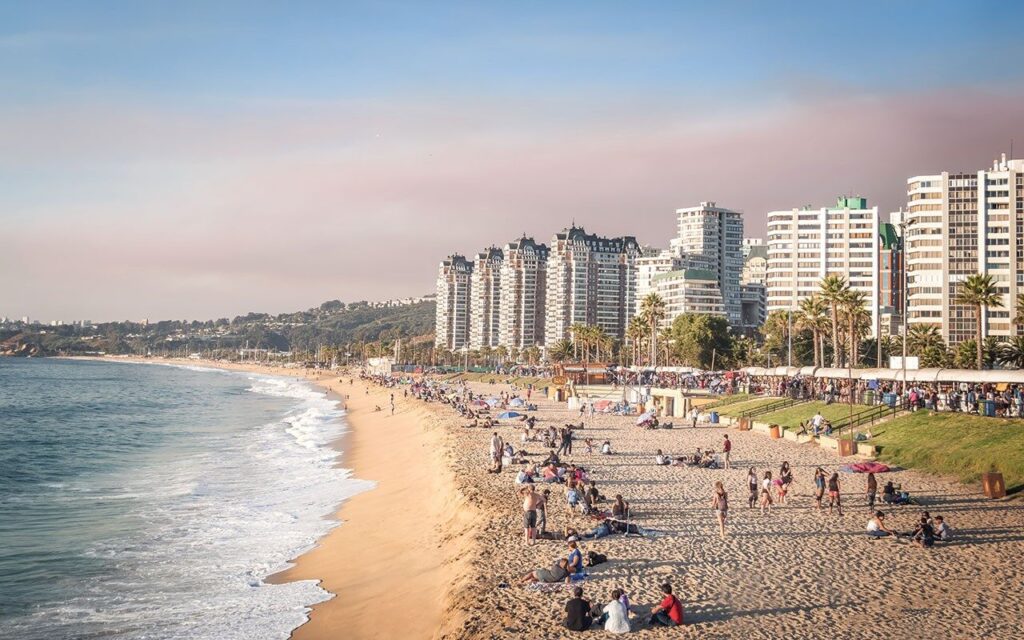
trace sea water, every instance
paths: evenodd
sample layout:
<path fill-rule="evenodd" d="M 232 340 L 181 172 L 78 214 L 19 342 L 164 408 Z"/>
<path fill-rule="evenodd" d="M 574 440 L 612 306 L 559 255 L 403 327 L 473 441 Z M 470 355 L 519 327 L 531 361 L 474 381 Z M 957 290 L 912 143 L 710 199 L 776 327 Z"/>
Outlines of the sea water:
<path fill-rule="evenodd" d="M 288 561 L 314 545 L 336 522 L 330 518 L 341 500 L 370 487 L 337 466 L 337 450 L 330 446 L 346 430 L 341 409 L 321 391 L 298 379 L 198 368 L 88 361 L 0 359 L 0 638 L 49 639 L 65 638 L 244 639 L 284 638 L 306 619 L 310 606 L 331 597 L 312 580 L 271 586 L 264 579 L 288 566 Z"/>

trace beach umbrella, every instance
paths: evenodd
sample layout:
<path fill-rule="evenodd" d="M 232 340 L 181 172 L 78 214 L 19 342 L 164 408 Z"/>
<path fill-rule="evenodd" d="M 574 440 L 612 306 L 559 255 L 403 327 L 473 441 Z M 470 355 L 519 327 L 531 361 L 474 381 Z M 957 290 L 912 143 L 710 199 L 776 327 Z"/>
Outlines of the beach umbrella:
<path fill-rule="evenodd" d="M 523 414 L 513 411 L 507 411 L 498 415 L 498 419 L 509 419 L 521 417 Z"/>
<path fill-rule="evenodd" d="M 491 406 L 488 403 L 482 400 L 476 400 L 471 403 L 473 405 L 471 406 L 482 407 L 486 407 Z"/>
<path fill-rule="evenodd" d="M 523 406 L 527 403 L 520 398 L 512 398 L 514 399 L 510 400 L 509 405 L 512 406 L 518 407 Z"/>
<path fill-rule="evenodd" d="M 655 417 L 655 412 L 652 410 L 644 413 L 639 416 L 636 423 L 637 425 L 641 425 L 651 420 Z"/>
<path fill-rule="evenodd" d="M 500 404 L 500 400 L 496 398 L 492 397 L 491 398 L 487 398 L 485 402 L 492 407 L 497 405 Z"/>

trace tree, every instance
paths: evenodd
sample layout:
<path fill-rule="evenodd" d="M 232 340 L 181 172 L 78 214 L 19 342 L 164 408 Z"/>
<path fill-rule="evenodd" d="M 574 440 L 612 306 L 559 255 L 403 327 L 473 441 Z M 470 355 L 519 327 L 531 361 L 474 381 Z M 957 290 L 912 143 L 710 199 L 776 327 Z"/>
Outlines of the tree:
<path fill-rule="evenodd" d="M 945 344 L 937 325 L 929 324 L 912 324 L 908 330 L 907 341 L 907 350 L 911 354 L 920 356 L 926 350 L 930 348 L 940 348 L 945 350 Z"/>
<path fill-rule="evenodd" d="M 570 335 L 574 359 L 578 361 L 579 359 L 579 345 L 585 342 L 587 326 L 581 323 L 575 323 L 569 327 L 569 333 Z"/>
<path fill-rule="evenodd" d="M 983 345 L 984 339 L 984 324 L 983 312 L 987 307 L 1002 307 L 1002 299 L 995 281 L 990 274 L 975 274 L 968 277 L 961 283 L 955 301 L 960 304 L 972 306 L 975 312 L 976 328 L 976 336 L 975 341 L 977 360 L 977 368 L 982 370 L 984 363 Z"/>
<path fill-rule="evenodd" d="M 574 348 L 572 342 L 566 339 L 564 339 L 557 342 L 549 349 L 548 354 L 553 361 L 561 363 L 570 359 L 573 355 Z"/>
<path fill-rule="evenodd" d="M 635 365 L 639 363 L 641 353 L 643 345 L 643 341 L 647 333 L 645 324 L 639 316 L 635 316 L 628 324 L 625 337 L 630 346 L 630 351 L 632 364 Z"/>
<path fill-rule="evenodd" d="M 998 356 L 998 361 L 1002 364 L 1012 366 L 1018 368 L 1024 368 L 1024 336 L 1015 336 L 1001 346 Z"/>
<path fill-rule="evenodd" d="M 652 367 L 656 366 L 657 352 L 657 329 L 660 322 L 665 316 L 665 304 L 663 299 L 656 293 L 650 293 L 641 301 L 641 315 L 645 319 L 650 335 L 650 350 L 651 358 L 650 363 Z"/>
<path fill-rule="evenodd" d="M 859 359 L 859 341 L 864 331 L 870 323 L 870 315 L 865 308 L 867 296 L 863 291 L 848 289 L 841 301 L 842 312 L 847 324 L 847 336 L 849 343 L 848 353 L 848 367 L 856 367 Z"/>
<path fill-rule="evenodd" d="M 708 369 L 729 360 L 733 347 L 733 337 L 730 332 L 727 320 L 721 316 L 687 313 L 675 318 L 668 333 L 671 340 L 672 350 L 684 365 Z"/>
<path fill-rule="evenodd" d="M 1024 293 L 1017 294 L 1016 303 L 1016 314 L 1013 319 L 1013 323 L 1018 326 L 1024 325 Z"/>
<path fill-rule="evenodd" d="M 795 317 L 796 323 L 799 328 L 811 331 L 813 338 L 813 364 L 816 368 L 824 365 L 824 347 L 821 339 L 829 324 L 828 311 L 828 306 L 819 295 L 813 295 L 802 300 L 799 304 L 799 310 Z"/>
<path fill-rule="evenodd" d="M 833 348 L 833 367 L 839 368 L 840 364 L 839 329 L 839 309 L 843 302 L 849 287 L 847 281 L 840 275 L 831 274 L 823 278 L 820 284 L 820 294 L 825 303 L 829 305 L 831 316 L 832 342 Z"/>

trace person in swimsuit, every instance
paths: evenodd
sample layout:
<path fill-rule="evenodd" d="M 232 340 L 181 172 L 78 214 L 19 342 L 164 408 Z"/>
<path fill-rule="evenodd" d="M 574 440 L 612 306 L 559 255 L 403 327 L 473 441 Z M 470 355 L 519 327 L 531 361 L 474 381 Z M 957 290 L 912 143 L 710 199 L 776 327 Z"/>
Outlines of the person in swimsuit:
<path fill-rule="evenodd" d="M 758 488 L 759 484 L 756 473 L 755 468 L 750 468 L 748 472 L 748 488 L 749 492 L 748 503 L 748 508 L 753 509 L 757 502 L 758 494 Z"/>
<path fill-rule="evenodd" d="M 766 471 L 761 483 L 760 500 L 760 507 L 762 515 L 764 515 L 766 506 L 767 508 L 769 516 L 770 515 L 773 502 L 771 494 L 772 480 L 772 475 L 770 471 Z"/>
<path fill-rule="evenodd" d="M 828 488 L 830 501 L 829 508 L 829 512 L 831 515 L 834 505 L 838 510 L 838 515 L 843 516 L 841 505 L 840 492 L 840 485 L 838 473 L 833 473 L 828 482 Z"/>
<path fill-rule="evenodd" d="M 723 448 L 724 469 L 730 469 L 730 456 L 732 445 L 732 443 L 727 434 L 724 435 Z"/>
<path fill-rule="evenodd" d="M 537 515 L 537 510 L 543 500 L 541 496 L 535 492 L 534 485 L 530 484 L 522 488 L 523 500 L 523 506 L 524 518 L 523 516 L 525 543 L 529 545 L 533 543 L 536 539 Z"/>
<path fill-rule="evenodd" d="M 728 509 L 728 496 L 721 481 L 715 483 L 715 489 L 712 502 L 712 506 L 715 512 L 719 524 L 721 537 L 724 539 L 725 535 L 725 525 Z"/>
<path fill-rule="evenodd" d="M 878 487 L 877 485 L 877 481 L 873 472 L 869 472 L 867 478 L 867 487 L 866 491 L 869 509 L 874 509 Z"/>
<path fill-rule="evenodd" d="M 818 510 L 821 511 L 823 507 L 822 502 L 826 486 L 825 471 L 819 466 L 815 471 L 814 479 L 815 487 L 815 499 Z"/>
<path fill-rule="evenodd" d="M 783 504 L 787 503 L 787 498 L 788 490 L 793 480 L 792 473 L 788 461 L 784 461 L 781 465 L 778 482 L 778 495 L 780 504 Z"/>

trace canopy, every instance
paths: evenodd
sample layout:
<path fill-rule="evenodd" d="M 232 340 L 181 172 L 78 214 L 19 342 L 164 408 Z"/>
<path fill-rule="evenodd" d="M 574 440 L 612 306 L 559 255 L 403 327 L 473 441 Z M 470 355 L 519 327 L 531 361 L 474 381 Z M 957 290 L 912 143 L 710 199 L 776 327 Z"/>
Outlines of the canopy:
<path fill-rule="evenodd" d="M 473 405 L 471 406 L 482 407 L 486 407 L 490 406 L 487 402 L 477 399 L 479 400 L 474 400 L 471 404 Z"/>
<path fill-rule="evenodd" d="M 492 407 L 497 405 L 500 404 L 500 400 L 496 398 L 491 397 L 486 399 L 485 402 Z"/>
<path fill-rule="evenodd" d="M 509 401 L 509 406 L 519 407 L 523 406 L 527 403 L 526 402 L 520 398 L 514 398 Z"/>
<path fill-rule="evenodd" d="M 507 411 L 502 413 L 497 416 L 498 419 L 511 419 L 521 417 L 524 415 L 514 411 Z"/>

